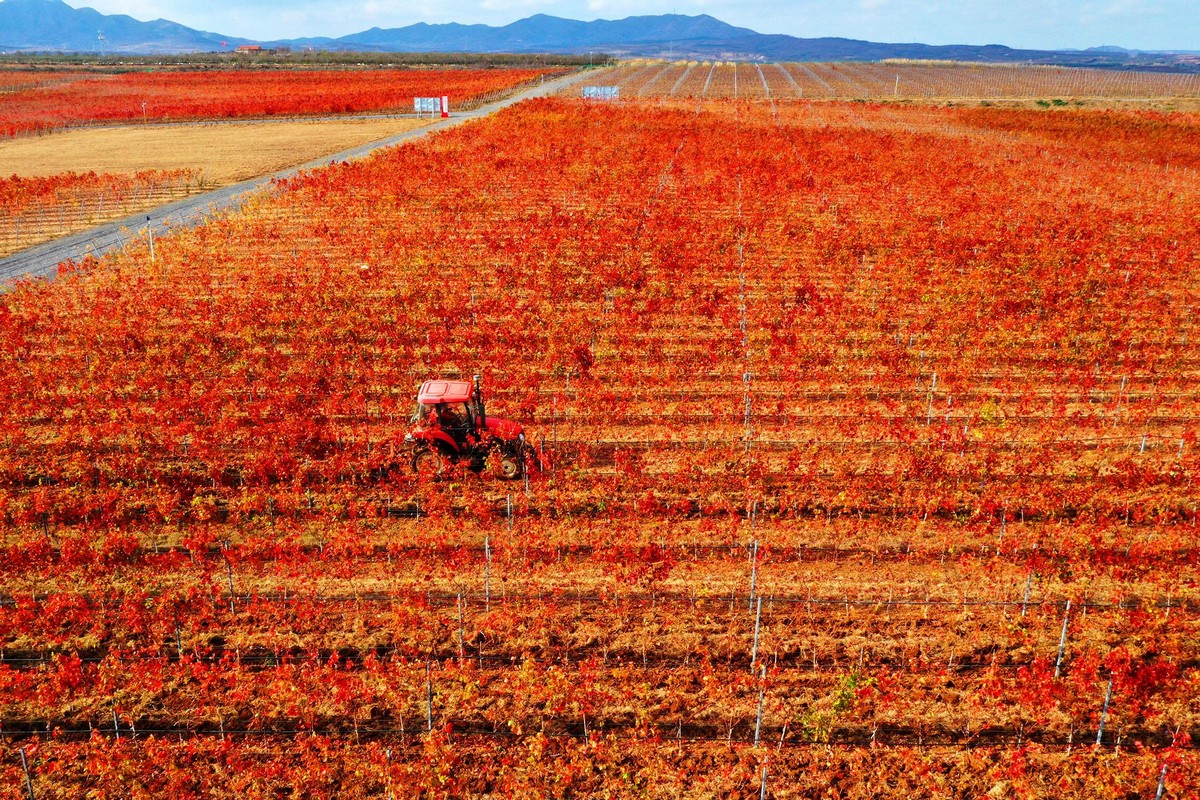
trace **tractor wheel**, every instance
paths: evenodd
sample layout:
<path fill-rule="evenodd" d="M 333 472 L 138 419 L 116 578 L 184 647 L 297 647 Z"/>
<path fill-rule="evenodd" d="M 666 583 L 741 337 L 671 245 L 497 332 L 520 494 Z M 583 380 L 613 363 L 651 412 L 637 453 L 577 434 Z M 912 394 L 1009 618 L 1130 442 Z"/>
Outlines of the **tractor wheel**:
<path fill-rule="evenodd" d="M 447 470 L 447 460 L 442 454 L 432 449 L 421 449 L 414 454 L 412 460 L 413 471 L 419 478 L 436 479 L 443 477 Z"/>
<path fill-rule="evenodd" d="M 502 450 L 499 466 L 501 477 L 506 480 L 517 480 L 523 476 L 525 467 L 523 455 L 519 450 Z"/>

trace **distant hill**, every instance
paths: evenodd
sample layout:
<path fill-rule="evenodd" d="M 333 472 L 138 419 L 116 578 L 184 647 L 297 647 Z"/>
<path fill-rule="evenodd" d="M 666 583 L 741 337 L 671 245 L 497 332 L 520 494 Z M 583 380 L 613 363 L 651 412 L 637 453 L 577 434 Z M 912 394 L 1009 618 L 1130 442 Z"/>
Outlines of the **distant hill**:
<path fill-rule="evenodd" d="M 394 29 L 377 28 L 337 38 L 318 37 L 260 42 L 195 30 L 164 19 L 144 23 L 124 15 L 104 15 L 88 8 L 74 9 L 60 0 L 0 0 L 0 50 L 140 54 L 157 54 L 216 51 L 253 43 L 271 46 L 373 52 L 556 53 L 604 52 L 615 56 L 766 61 L 874 61 L 893 58 L 1029 63 L 1200 71 L 1200 58 L 1178 54 L 1140 53 L 1109 45 L 1081 51 L 1042 51 L 1013 49 L 1002 45 L 945 45 L 879 43 L 843 38 L 807 38 L 761 33 L 722 22 L 708 15 L 690 16 L 671 14 L 585 22 L 539 14 L 504 26 L 422 23 Z"/>
<path fill-rule="evenodd" d="M 766 61 L 873 61 L 895 58 L 996 62 L 1021 62 L 1089 66 L 1175 66 L 1179 60 L 1171 55 L 1138 53 L 1110 46 L 1082 51 L 1045 51 L 1013 49 L 1002 45 L 947 45 L 879 43 L 843 38 L 805 38 L 776 34 L 762 34 L 746 28 L 735 27 L 707 15 L 694 16 L 674 15 L 642 16 L 613 21 L 580 22 L 540 14 L 503 26 L 446 24 L 432 25 L 423 23 L 394 29 L 374 29 L 333 39 L 321 40 L 321 47 L 332 49 L 404 52 L 434 51 L 583 53 L 591 49 L 618 56 Z"/>
<path fill-rule="evenodd" d="M 481 25 L 439 24 L 433 25 L 422 23 L 389 30 L 377 28 L 331 40 L 331 45 L 351 49 L 380 49 L 394 51 L 549 52 L 583 52 L 590 49 L 633 53 L 670 46 L 670 42 L 719 41 L 737 38 L 752 38 L 759 35 L 750 29 L 734 27 L 707 15 L 694 16 L 672 15 L 630 17 L 618 21 L 601 20 L 585 22 L 538 14 L 501 27 Z"/>
<path fill-rule="evenodd" d="M 157 54 L 221 50 L 223 41 L 231 48 L 247 40 L 198 31 L 176 23 L 161 19 L 150 22 L 142 22 L 125 15 L 105 15 L 89 8 L 74 9 L 60 0 L 0 0 L 0 51 L 94 52 L 138 54 Z"/>

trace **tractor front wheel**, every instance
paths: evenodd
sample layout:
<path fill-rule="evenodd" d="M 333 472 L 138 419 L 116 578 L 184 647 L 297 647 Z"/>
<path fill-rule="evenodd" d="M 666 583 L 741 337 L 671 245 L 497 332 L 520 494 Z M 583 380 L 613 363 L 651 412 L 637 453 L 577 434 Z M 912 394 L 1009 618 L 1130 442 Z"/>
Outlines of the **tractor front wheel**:
<path fill-rule="evenodd" d="M 413 471 L 419 478 L 428 479 L 439 479 L 444 476 L 447 470 L 447 459 L 440 453 L 433 449 L 423 448 L 414 453 L 412 460 Z"/>
<path fill-rule="evenodd" d="M 507 448 L 500 453 L 499 469 L 501 477 L 506 480 L 516 480 L 523 477 L 525 465 L 524 458 L 521 448 L 517 448 L 509 449 Z"/>

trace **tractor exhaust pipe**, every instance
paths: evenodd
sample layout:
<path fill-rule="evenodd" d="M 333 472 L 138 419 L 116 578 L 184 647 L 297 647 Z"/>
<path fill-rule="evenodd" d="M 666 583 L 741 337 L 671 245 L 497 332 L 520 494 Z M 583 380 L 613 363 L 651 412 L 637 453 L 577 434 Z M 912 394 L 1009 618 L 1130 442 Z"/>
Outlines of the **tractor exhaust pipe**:
<path fill-rule="evenodd" d="M 473 375 L 474 393 L 479 416 L 479 424 L 482 429 L 486 429 L 486 415 L 481 386 L 481 376 L 478 374 Z"/>

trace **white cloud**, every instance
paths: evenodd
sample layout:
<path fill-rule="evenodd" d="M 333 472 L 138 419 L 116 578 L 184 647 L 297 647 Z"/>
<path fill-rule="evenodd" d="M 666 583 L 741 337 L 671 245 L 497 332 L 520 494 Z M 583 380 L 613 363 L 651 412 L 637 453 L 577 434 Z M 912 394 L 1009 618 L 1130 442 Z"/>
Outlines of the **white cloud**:
<path fill-rule="evenodd" d="M 524 12 L 534 9 L 542 13 L 547 13 L 547 6 L 552 5 L 542 0 L 482 0 L 477 7 L 487 11 L 519 11 Z"/>
<path fill-rule="evenodd" d="M 1145 3 L 1138 0 L 1115 0 L 1106 4 L 1100 9 L 1100 13 L 1107 16 L 1115 16 L 1133 14 L 1141 14 L 1146 13 L 1151 10 L 1147 8 Z"/>

